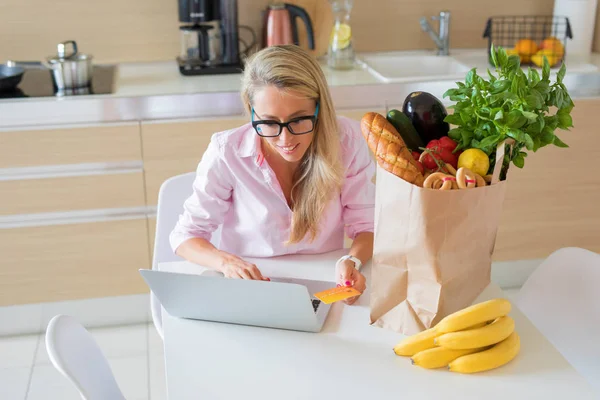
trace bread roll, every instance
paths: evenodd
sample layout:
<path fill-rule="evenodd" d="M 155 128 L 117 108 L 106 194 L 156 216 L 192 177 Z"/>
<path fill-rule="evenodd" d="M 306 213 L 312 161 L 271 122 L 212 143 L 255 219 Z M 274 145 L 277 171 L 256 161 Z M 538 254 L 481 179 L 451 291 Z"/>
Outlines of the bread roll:
<path fill-rule="evenodd" d="M 412 155 L 400 135 L 393 126 L 385 117 L 378 113 L 374 112 L 369 112 L 362 117 L 361 122 L 361 131 L 370 149 L 374 154 L 379 165 L 387 171 L 409 182 L 421 187 L 423 186 L 424 177 L 420 172 Z"/>

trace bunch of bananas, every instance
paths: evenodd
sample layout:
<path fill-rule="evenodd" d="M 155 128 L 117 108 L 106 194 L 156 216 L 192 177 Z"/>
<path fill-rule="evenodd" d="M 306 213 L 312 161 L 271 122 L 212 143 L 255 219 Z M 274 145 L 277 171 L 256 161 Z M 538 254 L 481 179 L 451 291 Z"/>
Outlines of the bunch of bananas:
<path fill-rule="evenodd" d="M 503 299 L 494 299 L 485 302 L 479 303 L 449 315 L 443 319 L 434 327 L 404 339 L 394 347 L 394 351 L 398 356 L 410 356 L 412 364 L 425 368 L 438 368 L 447 367 L 450 371 L 462 373 L 474 373 L 497 368 L 509 362 L 518 354 L 520 347 L 520 339 L 514 328 L 514 320 L 508 314 L 511 309 L 510 301 Z"/>

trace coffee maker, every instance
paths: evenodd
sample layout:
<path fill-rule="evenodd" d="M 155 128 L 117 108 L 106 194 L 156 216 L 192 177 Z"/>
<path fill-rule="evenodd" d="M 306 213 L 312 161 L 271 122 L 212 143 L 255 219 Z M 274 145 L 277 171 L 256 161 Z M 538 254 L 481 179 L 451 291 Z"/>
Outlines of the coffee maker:
<path fill-rule="evenodd" d="M 183 24 L 180 28 L 181 42 L 181 52 L 177 58 L 180 72 L 184 75 L 201 75 L 208 74 L 241 73 L 243 66 L 240 58 L 238 14 L 237 0 L 178 0 L 179 6 L 179 22 Z"/>

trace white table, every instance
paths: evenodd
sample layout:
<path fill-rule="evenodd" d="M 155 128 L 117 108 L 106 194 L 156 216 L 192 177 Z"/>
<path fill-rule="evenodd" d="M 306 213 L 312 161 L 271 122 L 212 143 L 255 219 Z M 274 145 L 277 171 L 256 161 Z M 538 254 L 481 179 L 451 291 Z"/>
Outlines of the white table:
<path fill-rule="evenodd" d="M 521 338 L 521 352 L 514 361 L 498 369 L 472 375 L 461 375 L 444 370 L 427 370 L 412 366 L 409 359 L 395 355 L 391 349 L 403 336 L 397 333 L 369 326 L 368 289 L 356 304 L 348 306 L 340 302 L 333 305 L 322 332 L 317 334 L 180 319 L 169 316 L 164 316 L 166 372 L 169 399 L 275 399 L 279 400 L 312 399 L 450 399 L 596 399 L 600 397 L 514 305 L 511 313 Z M 253 260 L 266 276 L 301 277 L 310 279 L 333 280 L 333 264 L 344 251 L 318 256 L 292 256 L 263 260 Z M 198 267 L 186 262 L 160 264 L 159 269 L 185 272 L 198 271 Z M 493 283 L 482 293 L 477 302 L 504 295 Z M 557 320 L 557 330 L 563 328 Z M 368 264 L 364 275 L 369 276 Z"/>

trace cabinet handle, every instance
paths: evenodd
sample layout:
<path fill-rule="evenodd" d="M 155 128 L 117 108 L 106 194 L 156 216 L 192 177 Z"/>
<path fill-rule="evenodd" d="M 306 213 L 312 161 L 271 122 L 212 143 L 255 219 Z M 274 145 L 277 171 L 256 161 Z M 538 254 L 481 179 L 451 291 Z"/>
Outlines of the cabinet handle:
<path fill-rule="evenodd" d="M 98 209 L 78 211 L 57 212 L 0 216 L 0 229 L 8 229 L 45 226 L 99 222 L 127 220 L 148 218 L 153 212 L 152 207 L 130 207 L 126 208 Z"/>
<path fill-rule="evenodd" d="M 0 181 L 32 179 L 43 179 L 63 177 L 69 177 L 99 175 L 104 175 L 128 173 L 136 173 L 143 172 L 143 162 L 140 160 L 131 161 L 104 163 L 89 163 L 58 165 L 53 165 L 26 167 L 6 168 L 0 168 Z"/>

